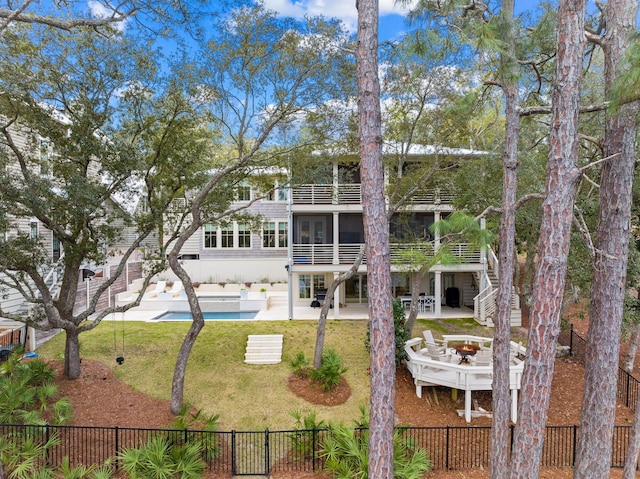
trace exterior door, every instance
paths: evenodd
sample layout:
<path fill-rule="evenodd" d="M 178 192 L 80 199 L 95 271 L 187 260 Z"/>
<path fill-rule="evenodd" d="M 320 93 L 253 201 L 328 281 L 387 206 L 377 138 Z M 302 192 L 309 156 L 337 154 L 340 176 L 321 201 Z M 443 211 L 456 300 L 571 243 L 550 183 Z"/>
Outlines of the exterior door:
<path fill-rule="evenodd" d="M 301 244 L 326 244 L 326 218 L 303 216 L 299 218 L 298 227 L 298 237 Z"/>
<path fill-rule="evenodd" d="M 345 282 L 345 301 L 352 303 L 363 303 L 367 302 L 367 274 L 358 274 L 353 277 Z"/>

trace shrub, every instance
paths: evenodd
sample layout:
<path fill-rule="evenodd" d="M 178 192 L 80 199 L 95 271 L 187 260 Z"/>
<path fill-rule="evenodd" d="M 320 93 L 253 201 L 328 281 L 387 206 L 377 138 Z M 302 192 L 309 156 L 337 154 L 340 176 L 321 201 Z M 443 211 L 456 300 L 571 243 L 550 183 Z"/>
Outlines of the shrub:
<path fill-rule="evenodd" d="M 300 377 L 307 377 L 307 369 L 309 366 L 309 362 L 304 353 L 305 352 L 298 352 L 294 358 L 289 361 L 289 365 L 293 373 Z"/>
<path fill-rule="evenodd" d="M 185 479 L 202 477 L 205 469 L 205 464 L 201 457 L 201 445 L 197 443 L 186 443 L 181 445 L 173 444 L 167 437 L 157 436 L 152 438 L 143 446 L 136 448 L 127 448 L 122 451 L 119 456 L 123 469 L 128 473 L 130 477 L 156 479 L 178 477 Z"/>
<path fill-rule="evenodd" d="M 320 445 L 318 438 L 318 430 L 326 428 L 326 423 L 322 420 L 318 420 L 315 411 L 307 412 L 306 416 L 302 410 L 295 410 L 288 413 L 295 419 L 294 432 L 289 435 L 292 445 L 294 456 L 299 459 L 308 459 L 314 456 L 318 452 Z"/>
<path fill-rule="evenodd" d="M 342 425 L 331 425 L 322 442 L 321 448 L 325 463 L 325 470 L 342 479 L 352 478 L 357 479 L 366 479 L 368 472 L 368 449 L 369 433 L 368 429 L 360 427 L 355 428 Z M 416 447 L 411 439 L 407 437 L 403 429 L 395 429 L 394 436 L 394 479 L 419 479 L 432 468 L 425 451 Z M 361 407 L 361 412 L 363 416 L 357 424 L 366 425 L 366 411 Z"/>
<path fill-rule="evenodd" d="M 308 374 L 313 381 L 321 384 L 322 388 L 326 391 L 332 392 L 340 382 L 342 376 L 347 370 L 343 365 L 342 360 L 338 354 L 332 348 L 328 348 L 322 353 L 321 365 L 319 369 L 309 369 Z"/>
<path fill-rule="evenodd" d="M 393 308 L 393 313 L 395 337 L 395 357 L 396 367 L 400 366 L 402 360 L 406 358 L 406 354 L 404 347 L 406 341 L 410 339 L 411 332 L 406 328 L 406 313 L 404 308 L 400 299 L 394 299 L 392 304 Z M 370 330 L 368 326 L 365 342 L 366 351 L 370 352 Z"/>

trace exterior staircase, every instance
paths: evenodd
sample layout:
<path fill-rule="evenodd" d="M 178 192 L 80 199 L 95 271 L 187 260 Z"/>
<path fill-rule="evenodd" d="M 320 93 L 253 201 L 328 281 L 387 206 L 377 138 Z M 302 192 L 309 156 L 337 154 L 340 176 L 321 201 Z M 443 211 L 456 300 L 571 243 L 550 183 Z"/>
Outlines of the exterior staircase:
<path fill-rule="evenodd" d="M 474 299 L 474 309 L 476 312 L 475 320 L 482 325 L 492 327 L 494 326 L 493 317 L 496 311 L 496 301 L 498 285 L 498 260 L 492 250 L 488 251 L 488 266 L 485 281 L 486 286 Z M 519 297 L 515 292 L 512 295 L 512 301 L 510 319 L 510 323 L 512 327 L 517 327 L 522 325 L 522 318 Z M 483 284 L 479 281 L 478 284 Z"/>
<path fill-rule="evenodd" d="M 283 334 L 274 334 L 272 335 L 248 335 L 247 345 L 244 362 L 248 364 L 276 364 L 281 362 L 283 343 Z"/>

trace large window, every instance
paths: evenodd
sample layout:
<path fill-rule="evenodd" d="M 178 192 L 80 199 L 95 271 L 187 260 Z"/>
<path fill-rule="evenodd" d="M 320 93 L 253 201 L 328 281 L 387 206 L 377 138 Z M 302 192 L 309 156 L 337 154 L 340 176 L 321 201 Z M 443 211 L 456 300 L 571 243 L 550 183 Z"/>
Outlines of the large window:
<path fill-rule="evenodd" d="M 251 232 L 249 224 L 245 223 L 238 223 L 238 248 L 251 248 Z"/>
<path fill-rule="evenodd" d="M 288 223 L 285 221 L 270 221 L 263 224 L 263 248 L 286 248 L 288 245 Z"/>
<path fill-rule="evenodd" d="M 217 240 L 217 236 L 218 230 L 217 225 L 209 224 L 205 224 L 204 229 L 204 248 L 216 248 L 218 243 Z"/>
<path fill-rule="evenodd" d="M 234 244 L 233 223 L 221 227 L 221 248 L 233 248 Z"/>
<path fill-rule="evenodd" d="M 203 229 L 203 242 L 204 248 L 210 249 L 221 248 L 251 248 L 251 231 L 249 223 L 241 223 L 231 222 L 221 226 L 210 224 L 206 224 Z"/>
<path fill-rule="evenodd" d="M 237 187 L 237 201 L 251 201 L 251 188 L 248 180 L 243 180 Z"/>

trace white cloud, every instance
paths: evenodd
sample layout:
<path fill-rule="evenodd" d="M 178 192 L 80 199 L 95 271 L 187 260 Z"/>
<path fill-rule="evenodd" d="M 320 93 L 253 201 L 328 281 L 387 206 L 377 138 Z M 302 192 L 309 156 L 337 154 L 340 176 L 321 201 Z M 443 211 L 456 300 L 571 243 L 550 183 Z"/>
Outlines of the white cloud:
<path fill-rule="evenodd" d="M 313 16 L 322 15 L 329 18 L 339 18 L 349 30 L 355 31 L 357 26 L 357 12 L 354 0 L 264 0 L 265 6 L 269 9 L 277 12 L 281 15 L 300 19 L 307 15 Z M 412 0 L 407 8 L 398 5 L 395 0 L 379 0 L 379 15 L 382 17 L 389 14 L 406 15 L 409 7 L 415 4 L 418 0 Z"/>
<path fill-rule="evenodd" d="M 103 4 L 98 1 L 94 0 L 89 0 L 87 4 L 93 18 L 99 18 L 97 19 L 107 18 L 113 16 L 113 10 L 106 8 Z M 117 30 L 121 32 L 125 30 L 126 26 L 126 20 L 121 22 L 113 23 L 110 25 Z"/>

